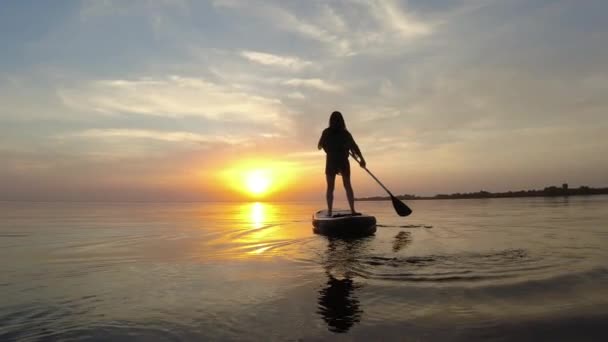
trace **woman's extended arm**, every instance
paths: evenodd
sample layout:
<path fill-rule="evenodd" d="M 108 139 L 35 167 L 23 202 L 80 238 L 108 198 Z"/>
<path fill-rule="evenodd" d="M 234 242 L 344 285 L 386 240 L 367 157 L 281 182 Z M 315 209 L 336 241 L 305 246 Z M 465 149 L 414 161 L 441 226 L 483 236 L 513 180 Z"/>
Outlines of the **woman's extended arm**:
<path fill-rule="evenodd" d="M 361 167 L 365 167 L 366 166 L 366 162 L 359 148 L 351 134 L 350 138 L 351 142 L 351 145 L 350 149 L 354 155 L 358 157 L 358 161 Z"/>

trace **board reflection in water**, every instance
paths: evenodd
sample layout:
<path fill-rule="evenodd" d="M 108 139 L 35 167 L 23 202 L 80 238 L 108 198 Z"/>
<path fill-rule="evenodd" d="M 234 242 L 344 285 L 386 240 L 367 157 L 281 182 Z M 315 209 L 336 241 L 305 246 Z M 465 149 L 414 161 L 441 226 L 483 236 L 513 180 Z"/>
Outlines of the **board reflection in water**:
<path fill-rule="evenodd" d="M 328 326 L 329 331 L 339 333 L 345 333 L 355 324 L 360 322 L 363 311 L 355 291 L 362 286 L 356 283 L 353 279 L 364 270 L 364 265 L 360 263 L 359 259 L 366 249 L 371 237 L 366 238 L 352 239 L 328 238 L 328 248 L 323 262 L 323 266 L 328 279 L 324 287 L 319 291 L 318 308 L 318 313 Z"/>

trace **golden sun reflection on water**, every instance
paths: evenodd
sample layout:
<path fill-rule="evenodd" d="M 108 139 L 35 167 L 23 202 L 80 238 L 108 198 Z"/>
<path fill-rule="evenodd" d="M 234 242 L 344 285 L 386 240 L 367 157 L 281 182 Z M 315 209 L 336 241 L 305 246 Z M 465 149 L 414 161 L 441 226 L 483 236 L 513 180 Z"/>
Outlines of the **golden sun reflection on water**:
<path fill-rule="evenodd" d="M 249 203 L 241 207 L 239 221 L 245 222 L 248 227 L 239 237 L 237 241 L 248 255 L 258 255 L 266 252 L 273 248 L 275 242 L 280 239 L 281 231 L 280 227 L 277 223 L 278 216 L 277 214 L 278 208 L 271 204 L 259 202 Z"/>
<path fill-rule="evenodd" d="M 250 205 L 250 220 L 254 228 L 258 229 L 262 227 L 265 221 L 266 217 L 266 206 L 269 206 L 258 202 L 257 202 Z"/>
<path fill-rule="evenodd" d="M 281 223 L 280 216 L 281 211 L 279 205 L 260 202 L 256 202 L 241 206 L 238 220 L 246 225 L 245 226 L 234 242 L 238 244 L 243 256 L 250 256 L 261 255 L 272 256 L 281 249 L 281 247 L 294 238 L 288 229 Z"/>
<path fill-rule="evenodd" d="M 313 210 L 295 210 L 292 205 L 281 203 L 253 202 L 227 205 L 217 214 L 226 225 L 219 226 L 212 240 L 207 240 L 204 245 L 216 247 L 217 253 L 212 256 L 217 259 L 230 259 L 237 260 L 250 259 L 263 260 L 269 257 L 284 256 L 294 257 L 301 254 L 302 243 L 312 237 L 308 213 Z M 293 218 L 303 218 L 301 221 Z"/>

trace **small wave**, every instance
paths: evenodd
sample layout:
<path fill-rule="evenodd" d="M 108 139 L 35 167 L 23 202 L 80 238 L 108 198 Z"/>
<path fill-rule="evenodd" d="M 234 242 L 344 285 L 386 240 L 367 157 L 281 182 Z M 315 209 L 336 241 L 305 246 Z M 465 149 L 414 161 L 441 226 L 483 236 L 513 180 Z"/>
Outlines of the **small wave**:
<path fill-rule="evenodd" d="M 472 284 L 481 281 L 488 281 L 548 274 L 555 270 L 560 268 L 560 263 L 555 260 L 539 256 L 531 256 L 527 250 L 521 249 L 509 249 L 500 251 L 485 253 L 470 253 L 400 257 L 374 256 L 363 256 L 353 266 L 364 266 L 365 272 L 356 272 L 361 274 L 365 274 L 365 278 L 383 280 L 410 282 L 430 282 L 434 283 L 467 282 Z"/>
<path fill-rule="evenodd" d="M 375 256 L 373 256 L 368 258 L 364 258 L 363 261 L 365 263 L 376 266 L 387 266 L 398 267 L 403 265 L 412 264 L 420 265 L 433 263 L 436 262 L 436 258 L 432 256 L 424 257 L 414 257 L 400 258 L 394 257 L 394 258 Z"/>
<path fill-rule="evenodd" d="M 430 229 L 434 227 L 431 225 L 418 224 L 400 225 L 390 225 L 378 224 L 375 226 L 383 228 L 423 228 Z"/>
<path fill-rule="evenodd" d="M 5 234 L 0 234 L 0 238 L 4 238 L 19 237 L 26 237 L 30 236 L 26 234 L 12 233 L 3 233 Z"/>
<path fill-rule="evenodd" d="M 504 279 L 509 276 L 503 275 L 477 275 L 473 274 L 469 275 L 465 273 L 459 275 L 447 276 L 431 274 L 427 276 L 420 276 L 408 274 L 387 274 L 380 277 L 384 280 L 398 280 L 401 282 L 417 282 L 415 283 L 424 282 L 440 283 L 459 282 L 472 282 L 486 280 L 493 280 Z"/>
<path fill-rule="evenodd" d="M 391 266 L 397 266 L 411 264 L 445 263 L 456 262 L 459 264 L 476 263 L 483 260 L 488 261 L 494 261 L 498 264 L 503 264 L 507 261 L 523 259 L 528 257 L 527 251 L 522 249 L 509 249 L 501 251 L 489 253 L 467 253 L 447 255 L 440 255 L 418 256 L 401 258 L 399 257 L 394 257 L 372 256 L 367 258 L 369 261 Z"/>
<path fill-rule="evenodd" d="M 278 224 L 267 224 L 260 227 L 243 229 L 243 230 L 233 233 L 232 234 L 232 238 L 237 238 L 261 231 L 271 228 L 279 226 Z"/>
<path fill-rule="evenodd" d="M 285 239 L 277 239 L 261 241 L 252 240 L 232 243 L 223 245 L 214 256 L 223 256 L 229 258 L 243 256 L 280 256 L 288 260 L 295 260 L 300 263 L 312 263 L 318 266 L 318 263 L 301 257 L 304 255 L 309 255 L 309 251 L 302 251 L 305 245 L 310 242 L 317 241 L 313 235 L 312 237 Z"/>
<path fill-rule="evenodd" d="M 182 340 L 184 336 L 180 336 L 180 332 L 186 330 L 187 326 L 177 325 L 173 322 L 161 321 L 147 324 L 125 321 L 118 321 L 99 323 L 86 324 L 85 322 L 68 322 L 57 320 L 63 325 L 59 326 L 56 322 L 37 322 L 43 326 L 30 326 L 31 323 L 14 326 L 4 334 L 0 334 L 0 338 L 10 340 L 76 340 L 87 339 L 109 341 L 115 340 L 170 341 Z M 20 329 L 19 326 L 24 327 L 28 329 Z"/>

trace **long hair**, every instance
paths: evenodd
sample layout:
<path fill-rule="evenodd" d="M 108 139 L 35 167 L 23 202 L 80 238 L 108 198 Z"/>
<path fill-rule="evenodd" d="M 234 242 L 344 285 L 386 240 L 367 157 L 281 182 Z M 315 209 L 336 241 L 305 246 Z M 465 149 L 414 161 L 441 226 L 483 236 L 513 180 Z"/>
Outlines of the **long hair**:
<path fill-rule="evenodd" d="M 346 125 L 344 119 L 342 115 L 339 111 L 335 111 L 330 115 L 329 122 L 329 127 L 333 130 L 346 130 Z"/>

